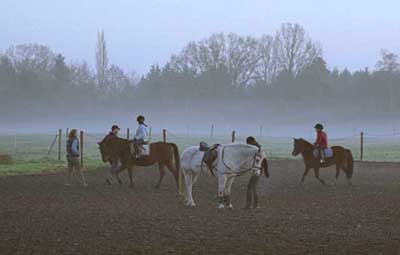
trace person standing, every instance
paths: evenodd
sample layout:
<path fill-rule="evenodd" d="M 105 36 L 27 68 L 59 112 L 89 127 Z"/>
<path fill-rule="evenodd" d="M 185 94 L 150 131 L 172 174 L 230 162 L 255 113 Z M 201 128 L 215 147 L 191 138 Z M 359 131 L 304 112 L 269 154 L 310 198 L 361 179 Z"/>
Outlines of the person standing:
<path fill-rule="evenodd" d="M 120 164 L 120 160 L 117 158 L 111 158 L 109 159 L 110 167 L 110 171 L 105 178 L 106 182 L 111 185 L 113 182 L 114 178 L 116 175 L 118 168 Z M 111 127 L 111 131 L 103 138 L 102 142 L 105 140 L 114 138 L 118 138 L 118 134 L 120 130 L 121 129 L 117 126 L 119 125 L 114 125 Z"/>
<path fill-rule="evenodd" d="M 252 203 L 253 201 L 253 208 L 258 208 L 258 198 L 257 191 L 259 183 L 260 175 L 254 174 L 251 177 L 247 187 L 247 189 L 246 204 L 244 208 L 247 209 L 251 208 Z M 260 149 L 261 145 L 257 142 L 255 138 L 251 136 L 250 136 L 246 138 L 246 143 L 257 147 Z"/>
<path fill-rule="evenodd" d="M 68 187 L 71 183 L 71 176 L 74 170 L 78 172 L 79 172 L 81 178 L 82 184 L 82 185 L 86 187 L 88 185 L 85 179 L 80 163 L 79 156 L 80 158 L 79 145 L 79 141 L 77 135 L 77 130 L 73 128 L 69 134 L 69 135 L 66 147 L 67 155 L 68 169 L 67 178 L 67 182 L 66 184 Z"/>

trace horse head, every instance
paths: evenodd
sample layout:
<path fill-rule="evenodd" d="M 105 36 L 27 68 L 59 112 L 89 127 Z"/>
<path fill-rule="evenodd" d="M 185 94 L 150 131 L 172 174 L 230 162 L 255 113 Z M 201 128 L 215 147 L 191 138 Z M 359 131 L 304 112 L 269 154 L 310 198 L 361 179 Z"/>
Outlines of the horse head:
<path fill-rule="evenodd" d="M 299 154 L 304 152 L 308 150 L 312 150 L 313 147 L 314 146 L 305 140 L 301 138 L 298 139 L 294 138 L 293 137 L 294 141 L 294 145 L 292 153 L 293 156 L 297 156 Z"/>
<path fill-rule="evenodd" d="M 108 162 L 110 159 L 110 154 L 108 150 L 107 142 L 103 140 L 104 141 L 102 141 L 98 143 L 101 154 L 102 160 L 104 162 Z"/>

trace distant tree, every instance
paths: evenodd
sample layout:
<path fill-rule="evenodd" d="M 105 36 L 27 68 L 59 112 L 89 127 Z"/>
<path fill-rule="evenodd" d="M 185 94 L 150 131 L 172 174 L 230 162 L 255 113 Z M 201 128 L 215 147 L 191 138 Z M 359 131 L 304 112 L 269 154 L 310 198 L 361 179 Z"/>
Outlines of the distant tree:
<path fill-rule="evenodd" d="M 43 72 L 49 71 L 53 64 L 54 57 L 55 55 L 49 47 L 43 45 L 32 43 L 27 44 L 21 44 L 16 46 L 12 46 L 6 50 L 6 54 L 12 62 L 17 71 L 26 70 L 30 70 L 34 71 Z"/>
<path fill-rule="evenodd" d="M 68 82 L 70 81 L 70 71 L 68 67 L 65 62 L 65 58 L 63 55 L 59 54 L 57 54 L 54 59 L 54 66 L 53 66 L 51 71 L 53 75 L 55 80 L 60 83 L 64 83 L 63 85 Z"/>
<path fill-rule="evenodd" d="M 321 57 L 322 53 L 320 47 L 314 43 L 311 39 L 306 33 L 303 27 L 298 24 L 284 23 L 281 27 L 276 33 L 274 40 L 274 52 L 278 65 L 281 70 L 285 70 L 289 75 L 297 76 L 300 72 L 309 66 L 314 62 L 316 58 Z"/>
<path fill-rule="evenodd" d="M 260 62 L 257 67 L 256 74 L 256 78 L 259 83 L 266 87 L 271 84 L 276 77 L 277 73 L 276 74 L 277 69 L 276 60 L 273 50 L 273 37 L 267 35 L 263 35 L 260 39 L 258 43 L 258 47 L 257 51 L 260 58 Z"/>
<path fill-rule="evenodd" d="M 105 86 L 106 74 L 108 66 L 108 60 L 106 43 L 103 29 L 102 31 L 98 31 L 97 39 L 96 56 L 96 68 L 97 82 L 98 86 L 102 88 Z"/>
<path fill-rule="evenodd" d="M 382 50 L 381 53 L 381 60 L 378 61 L 376 65 L 376 68 L 380 71 L 395 72 L 399 72 L 400 70 L 400 65 L 398 61 L 399 58 L 398 55 L 397 55 L 386 50 Z"/>

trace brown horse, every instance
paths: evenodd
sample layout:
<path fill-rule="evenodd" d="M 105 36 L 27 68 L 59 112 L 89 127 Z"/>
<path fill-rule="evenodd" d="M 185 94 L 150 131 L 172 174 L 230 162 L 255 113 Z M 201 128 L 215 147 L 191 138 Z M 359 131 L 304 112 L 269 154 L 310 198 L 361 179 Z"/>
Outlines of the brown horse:
<path fill-rule="evenodd" d="M 313 145 L 305 140 L 300 138 L 301 139 L 294 139 L 294 146 L 292 154 L 293 156 L 297 156 L 298 154 L 302 154 L 305 166 L 305 170 L 300 183 L 303 183 L 305 178 L 308 173 L 309 169 L 314 168 L 315 177 L 323 184 L 325 184 L 325 181 L 319 177 L 319 169 L 322 168 L 328 167 L 332 165 L 336 165 L 336 182 L 340 173 L 340 168 L 344 171 L 346 175 L 350 185 L 351 185 L 351 180 L 353 173 L 353 157 L 351 151 L 340 146 L 335 146 L 331 147 L 333 152 L 333 157 L 326 159 L 324 163 L 320 163 L 320 160 L 314 156 L 313 150 L 315 149 Z"/>
<path fill-rule="evenodd" d="M 117 159 L 122 163 L 116 173 L 119 183 L 120 181 L 118 174 L 127 168 L 130 182 L 129 187 L 134 188 L 132 173 L 134 166 L 150 166 L 158 163 L 160 176 L 158 182 L 155 187 L 159 188 L 165 174 L 164 168 L 165 166 L 170 170 L 174 177 L 178 187 L 178 181 L 180 165 L 180 159 L 177 145 L 173 143 L 158 142 L 150 144 L 150 155 L 137 158 L 131 154 L 131 145 L 132 141 L 120 138 L 111 138 L 101 141 L 99 145 L 103 162 L 107 162 L 111 159 Z"/>

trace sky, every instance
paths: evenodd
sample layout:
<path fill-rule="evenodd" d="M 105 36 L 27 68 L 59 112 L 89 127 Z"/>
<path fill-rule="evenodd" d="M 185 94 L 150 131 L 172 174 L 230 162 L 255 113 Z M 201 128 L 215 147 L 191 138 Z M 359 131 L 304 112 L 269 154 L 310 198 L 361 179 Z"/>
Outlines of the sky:
<path fill-rule="evenodd" d="M 312 38 L 321 44 L 329 67 L 347 68 L 357 70 L 367 67 L 373 68 L 379 57 L 380 50 L 385 48 L 400 55 L 400 1 L 396 0 L 337 0 L 333 1 L 309 0 L 248 0 L 244 1 L 232 0 L 201 0 L 195 1 L 173 0 L 148 0 L 144 1 L 128 0 L 66 0 L 62 1 L 46 0 L 0 0 L 1 13 L 0 18 L 0 52 L 12 45 L 31 42 L 43 44 L 64 55 L 70 61 L 84 60 L 93 66 L 94 60 L 97 31 L 103 28 L 106 38 L 110 63 L 118 65 L 127 71 L 135 71 L 140 74 L 146 73 L 151 64 L 164 64 L 172 54 L 176 54 L 190 41 L 203 39 L 214 33 L 221 32 L 257 36 L 264 34 L 274 34 L 282 22 L 300 23 Z"/>

